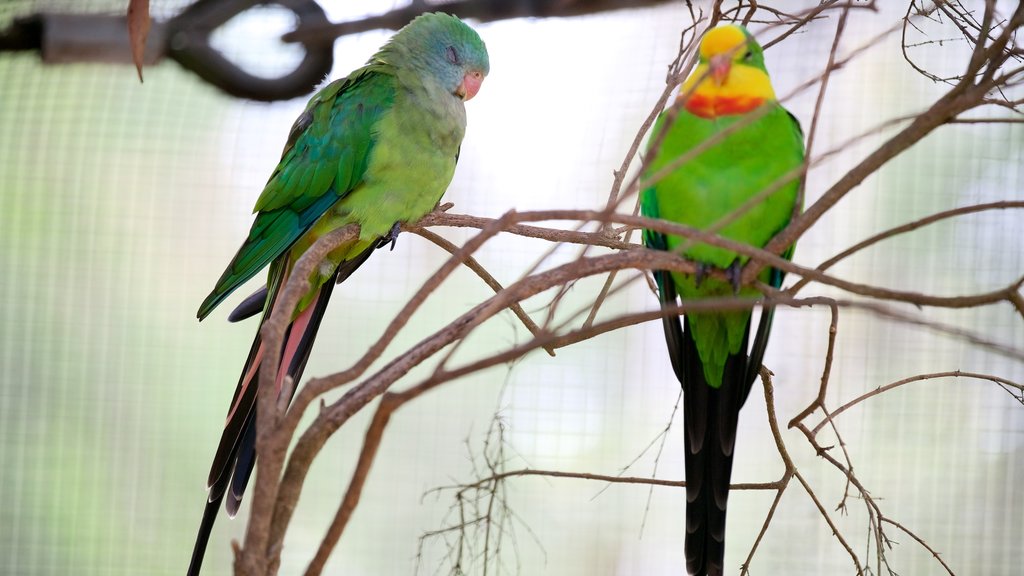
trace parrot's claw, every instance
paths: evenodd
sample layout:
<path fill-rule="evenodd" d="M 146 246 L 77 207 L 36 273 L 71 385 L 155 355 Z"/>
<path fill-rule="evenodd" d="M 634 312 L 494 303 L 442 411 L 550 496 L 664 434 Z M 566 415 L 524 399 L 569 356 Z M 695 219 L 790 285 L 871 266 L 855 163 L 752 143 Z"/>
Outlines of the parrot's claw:
<path fill-rule="evenodd" d="M 738 294 L 740 289 L 741 283 L 742 271 L 743 267 L 739 259 L 737 257 L 725 271 L 727 278 L 728 278 L 733 289 L 734 294 Z"/>
<path fill-rule="evenodd" d="M 390 243 L 390 251 L 393 251 L 397 242 L 397 238 L 401 231 L 401 222 L 396 221 L 387 234 L 379 240 L 377 247 L 379 249 Z"/>
<path fill-rule="evenodd" d="M 697 288 L 699 288 L 706 276 L 711 267 L 711 266 L 702 262 L 696 262 L 695 280 L 695 284 Z"/>

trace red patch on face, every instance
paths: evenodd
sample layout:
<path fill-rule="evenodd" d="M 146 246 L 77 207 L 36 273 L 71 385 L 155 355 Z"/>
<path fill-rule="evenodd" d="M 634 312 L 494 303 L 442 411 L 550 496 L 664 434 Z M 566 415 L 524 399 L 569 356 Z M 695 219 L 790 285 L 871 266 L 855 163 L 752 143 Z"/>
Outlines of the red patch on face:
<path fill-rule="evenodd" d="M 709 96 L 698 94 L 692 94 L 685 103 L 686 110 L 695 115 L 704 118 L 714 118 L 720 116 L 740 114 L 748 112 L 757 108 L 764 102 L 764 98 L 744 96 L 731 97 L 718 95 L 714 96 Z"/>

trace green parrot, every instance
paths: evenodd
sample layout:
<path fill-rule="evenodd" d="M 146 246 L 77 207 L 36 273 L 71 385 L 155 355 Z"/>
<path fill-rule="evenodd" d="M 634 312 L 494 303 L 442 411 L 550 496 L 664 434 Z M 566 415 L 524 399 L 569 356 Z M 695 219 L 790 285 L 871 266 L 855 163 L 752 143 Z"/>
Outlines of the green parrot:
<path fill-rule="evenodd" d="M 703 229 L 712 228 L 719 236 L 761 248 L 788 223 L 795 210 L 804 155 L 803 136 L 797 120 L 778 103 L 765 67 L 762 48 L 743 26 L 729 25 L 711 29 L 701 40 L 698 66 L 679 91 L 679 112 L 673 123 L 664 112 L 653 127 L 651 143 L 659 142 L 645 174 L 649 178 L 702 144 L 703 149 L 641 193 L 641 214 Z M 686 453 L 685 470 L 687 489 L 685 554 L 688 572 L 697 576 L 723 574 L 726 509 L 739 412 L 760 369 L 772 322 L 773 310 L 764 310 L 748 354 L 752 314 L 751 310 L 697 312 L 663 317 L 663 326 L 672 366 L 682 386 Z M 654 272 L 663 308 L 700 298 L 759 295 L 756 289 L 738 286 L 741 268 L 749 258 L 718 247 L 646 229 L 643 240 L 649 248 L 674 251 L 697 263 L 698 273 L 693 275 L 664 271 Z M 783 273 L 768 268 L 759 276 L 761 281 L 776 288 L 782 285 Z M 724 270 L 729 281 L 704 276 L 712 268 Z M 750 201 L 752 207 L 735 218 L 732 213 Z M 735 125 L 735 130 L 721 137 L 722 132 Z"/>
<path fill-rule="evenodd" d="M 465 101 L 475 96 L 490 68 L 486 47 L 477 33 L 453 15 L 435 13 L 421 15 L 397 32 L 364 66 L 318 91 L 293 125 L 280 161 L 255 204 L 255 217 L 250 233 L 196 314 L 201 321 L 232 292 L 269 264 L 267 287 L 245 300 L 231 316 L 232 321 L 261 312 L 265 322 L 297 259 L 322 235 L 352 223 L 360 225 L 358 238 L 332 251 L 310 277 L 311 289 L 300 299 L 285 337 L 277 383 L 278 391 L 286 375 L 299 380 L 334 285 L 346 279 L 377 248 L 393 242 L 401 223 L 418 220 L 435 207 L 452 179 L 466 127 Z M 237 511 L 255 463 L 255 417 L 259 366 L 266 352 L 257 332 L 236 389 L 208 479 L 209 495 L 187 574 L 198 575 L 221 500 L 232 517 Z"/>

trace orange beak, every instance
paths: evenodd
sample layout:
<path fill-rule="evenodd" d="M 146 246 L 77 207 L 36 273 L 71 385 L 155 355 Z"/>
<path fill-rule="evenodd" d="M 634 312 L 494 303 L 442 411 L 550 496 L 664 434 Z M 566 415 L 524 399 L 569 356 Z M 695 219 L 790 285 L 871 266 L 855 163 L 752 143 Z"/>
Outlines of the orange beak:
<path fill-rule="evenodd" d="M 710 75 L 717 86 L 722 86 L 727 80 L 730 72 L 732 61 L 732 53 L 726 53 L 717 55 L 712 57 L 709 62 Z"/>
<path fill-rule="evenodd" d="M 480 71 L 470 71 L 465 74 L 463 80 L 454 93 L 464 101 L 467 101 L 474 97 L 478 92 L 483 82 L 484 76 Z"/>

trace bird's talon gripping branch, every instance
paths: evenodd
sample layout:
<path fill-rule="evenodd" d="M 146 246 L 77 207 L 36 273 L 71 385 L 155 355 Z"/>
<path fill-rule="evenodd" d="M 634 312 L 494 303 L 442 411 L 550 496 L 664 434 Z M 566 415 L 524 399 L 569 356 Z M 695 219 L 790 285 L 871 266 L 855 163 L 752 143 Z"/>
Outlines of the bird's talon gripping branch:
<path fill-rule="evenodd" d="M 737 257 L 729 266 L 725 271 L 727 277 L 733 290 L 733 294 L 738 294 L 740 289 L 743 265 Z"/>
<path fill-rule="evenodd" d="M 396 221 L 387 234 L 380 239 L 376 248 L 382 248 L 390 243 L 390 251 L 393 251 L 397 242 L 397 238 L 401 231 L 401 221 Z"/>
<path fill-rule="evenodd" d="M 695 274 L 695 286 L 700 289 L 700 287 L 706 277 L 708 272 L 711 268 L 711 266 L 703 262 L 695 262 L 696 269 Z"/>

